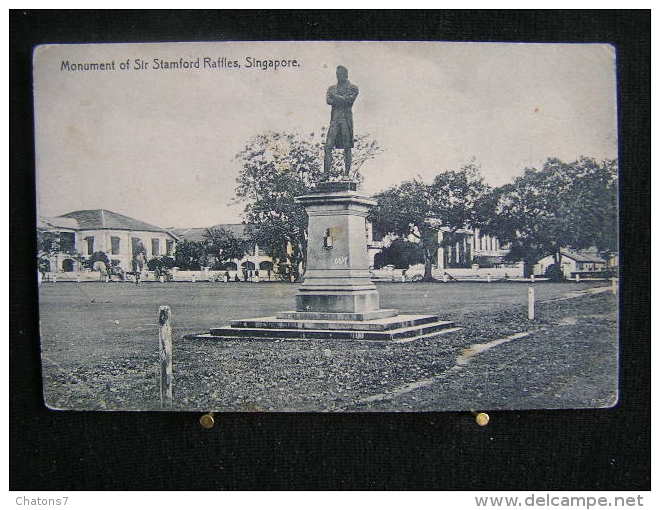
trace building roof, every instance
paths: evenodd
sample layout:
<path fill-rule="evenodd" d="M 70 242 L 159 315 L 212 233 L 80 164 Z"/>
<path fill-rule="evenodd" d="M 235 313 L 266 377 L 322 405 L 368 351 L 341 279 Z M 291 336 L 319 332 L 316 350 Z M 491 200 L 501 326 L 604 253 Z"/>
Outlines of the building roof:
<path fill-rule="evenodd" d="M 577 262 L 584 262 L 601 263 L 605 264 L 607 262 L 600 257 L 594 254 L 588 253 L 580 253 L 569 250 L 561 250 L 560 252 L 562 256 L 565 256 Z"/>
<path fill-rule="evenodd" d="M 169 230 L 180 238 L 190 241 L 200 242 L 205 240 L 204 235 L 209 229 L 223 229 L 231 232 L 238 238 L 246 238 L 248 225 L 244 224 L 217 224 L 210 227 L 196 228 L 173 228 Z"/>
<path fill-rule="evenodd" d="M 90 230 L 109 229 L 139 231 L 161 232 L 168 233 L 166 229 L 111 211 L 102 209 L 97 209 L 93 210 L 83 210 L 70 212 L 61 216 L 60 218 L 71 218 L 77 221 L 79 230 Z"/>
<path fill-rule="evenodd" d="M 38 230 L 53 230 L 60 229 L 77 230 L 79 227 L 78 221 L 74 218 L 64 217 L 45 217 L 39 216 L 37 219 L 37 226 L 36 224 Z"/>

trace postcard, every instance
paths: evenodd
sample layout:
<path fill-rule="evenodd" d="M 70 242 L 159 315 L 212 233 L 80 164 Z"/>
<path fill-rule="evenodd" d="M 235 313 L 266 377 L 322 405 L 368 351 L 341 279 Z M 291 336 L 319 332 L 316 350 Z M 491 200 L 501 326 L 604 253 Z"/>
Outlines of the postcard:
<path fill-rule="evenodd" d="M 599 408 L 615 406 L 618 398 L 618 157 L 615 48 L 605 44 L 357 42 L 239 42 L 40 45 L 33 54 L 37 215 L 37 270 L 44 402 L 53 410 L 396 412 Z"/>

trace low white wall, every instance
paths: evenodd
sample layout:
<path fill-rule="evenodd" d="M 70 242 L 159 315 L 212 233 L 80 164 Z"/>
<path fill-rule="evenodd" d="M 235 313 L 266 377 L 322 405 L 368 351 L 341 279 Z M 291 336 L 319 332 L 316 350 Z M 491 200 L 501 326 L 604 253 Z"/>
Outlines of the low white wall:
<path fill-rule="evenodd" d="M 433 271 L 434 277 L 442 277 L 445 271 L 450 275 L 456 278 L 485 278 L 489 275 L 495 278 L 518 278 L 523 277 L 523 267 L 509 267 L 505 268 L 480 268 L 476 269 L 466 268 L 450 268 L 442 270 Z"/>
<path fill-rule="evenodd" d="M 462 279 L 468 279 L 472 278 L 485 279 L 490 275 L 493 278 L 522 278 L 524 274 L 524 268 L 521 264 L 514 267 L 498 268 L 455 268 L 439 269 L 433 268 L 432 273 L 433 277 L 441 280 L 445 272 L 452 277 Z M 377 280 L 388 280 L 401 281 L 402 269 L 380 269 L 378 270 L 372 270 L 372 277 Z M 424 274 L 424 267 L 420 265 L 416 265 L 406 270 L 406 278 L 409 279 L 415 276 Z"/>
<path fill-rule="evenodd" d="M 222 270 L 210 270 L 207 272 L 203 270 L 187 271 L 178 270 L 176 271 L 170 271 L 175 281 L 192 281 L 194 276 L 195 281 L 215 281 L 219 278 L 221 282 L 224 276 L 226 271 Z M 242 271 L 232 271 L 228 271 L 230 277 L 230 281 L 234 281 L 236 274 L 242 282 L 243 280 L 243 275 Z M 265 270 L 259 270 L 259 281 L 268 281 L 268 272 Z M 275 281 L 278 279 L 272 270 L 270 273 L 270 281 Z M 252 271 L 253 279 L 255 279 L 254 271 Z"/>

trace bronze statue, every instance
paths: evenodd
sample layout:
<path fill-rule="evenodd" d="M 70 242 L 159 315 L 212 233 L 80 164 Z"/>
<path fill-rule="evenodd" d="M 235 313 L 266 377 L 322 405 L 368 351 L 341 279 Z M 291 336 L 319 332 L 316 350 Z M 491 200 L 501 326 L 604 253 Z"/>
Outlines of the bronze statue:
<path fill-rule="evenodd" d="M 330 123 L 325 142 L 324 173 L 326 178 L 329 176 L 332 165 L 332 150 L 336 148 L 343 149 L 344 155 L 344 177 L 348 177 L 351 169 L 352 155 L 351 150 L 354 144 L 353 128 L 352 107 L 359 93 L 358 87 L 348 81 L 348 69 L 341 65 L 336 68 L 337 84 L 329 87 L 326 96 L 326 103 L 332 106 Z"/>

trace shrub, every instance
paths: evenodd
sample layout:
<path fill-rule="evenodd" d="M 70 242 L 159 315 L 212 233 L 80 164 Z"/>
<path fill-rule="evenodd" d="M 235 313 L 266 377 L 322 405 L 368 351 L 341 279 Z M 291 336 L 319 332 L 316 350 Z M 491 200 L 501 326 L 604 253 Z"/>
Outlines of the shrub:
<path fill-rule="evenodd" d="M 407 269 L 413 265 L 424 263 L 424 255 L 422 247 L 419 243 L 415 243 L 402 239 L 395 239 L 389 246 L 383 249 L 379 257 L 375 257 L 374 262 L 374 267 L 379 268 L 388 265 L 392 265 L 397 269 Z"/>
<path fill-rule="evenodd" d="M 562 281 L 565 277 L 562 271 L 560 266 L 557 264 L 553 264 L 549 266 L 545 270 L 544 276 L 552 281 Z"/>

